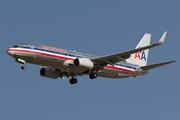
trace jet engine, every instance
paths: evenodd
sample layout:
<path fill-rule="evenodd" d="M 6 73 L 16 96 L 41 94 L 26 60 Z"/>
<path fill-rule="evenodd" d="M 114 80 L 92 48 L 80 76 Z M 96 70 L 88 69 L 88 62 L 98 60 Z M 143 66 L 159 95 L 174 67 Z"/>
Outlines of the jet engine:
<path fill-rule="evenodd" d="M 73 65 L 74 63 L 74 66 L 80 70 L 84 71 L 89 70 L 91 70 L 94 66 L 93 62 L 89 59 L 85 58 L 77 58 L 75 59 Z"/>
<path fill-rule="evenodd" d="M 59 71 L 58 73 L 55 69 L 51 68 L 41 68 L 40 73 L 41 76 L 44 77 L 55 79 L 57 79 L 59 76 Z"/>
<path fill-rule="evenodd" d="M 73 65 L 73 61 L 69 60 L 68 60 L 64 61 L 64 62 L 62 66 L 63 70 L 67 71 L 72 70 L 73 70 L 74 66 Z"/>

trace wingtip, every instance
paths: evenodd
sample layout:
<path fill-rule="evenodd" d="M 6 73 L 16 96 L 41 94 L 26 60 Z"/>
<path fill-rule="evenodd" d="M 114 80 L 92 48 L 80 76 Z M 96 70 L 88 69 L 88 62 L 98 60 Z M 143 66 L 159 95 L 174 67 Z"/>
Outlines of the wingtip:
<path fill-rule="evenodd" d="M 168 31 L 165 31 L 158 43 L 161 44 L 164 42 L 167 32 Z"/>
<path fill-rule="evenodd" d="M 172 61 L 169 62 L 172 63 L 177 62 L 177 60 L 176 60 Z"/>

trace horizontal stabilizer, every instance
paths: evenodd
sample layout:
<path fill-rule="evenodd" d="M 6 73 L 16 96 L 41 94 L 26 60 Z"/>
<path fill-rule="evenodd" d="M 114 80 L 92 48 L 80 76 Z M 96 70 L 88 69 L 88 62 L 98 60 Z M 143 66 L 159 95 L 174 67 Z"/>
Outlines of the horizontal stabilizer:
<path fill-rule="evenodd" d="M 160 63 L 146 66 L 141 67 L 141 69 L 146 70 L 154 69 L 155 68 L 168 64 L 175 62 L 178 62 L 176 61 L 170 61 L 168 62 Z"/>

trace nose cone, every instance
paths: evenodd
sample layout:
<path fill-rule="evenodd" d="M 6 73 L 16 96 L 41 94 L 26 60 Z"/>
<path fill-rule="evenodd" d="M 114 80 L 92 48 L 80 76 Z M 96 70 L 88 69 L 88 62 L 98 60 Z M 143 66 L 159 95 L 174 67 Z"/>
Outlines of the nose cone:
<path fill-rule="evenodd" d="M 13 51 L 10 49 L 8 49 L 7 52 L 10 56 L 13 56 L 14 55 L 14 51 Z"/>

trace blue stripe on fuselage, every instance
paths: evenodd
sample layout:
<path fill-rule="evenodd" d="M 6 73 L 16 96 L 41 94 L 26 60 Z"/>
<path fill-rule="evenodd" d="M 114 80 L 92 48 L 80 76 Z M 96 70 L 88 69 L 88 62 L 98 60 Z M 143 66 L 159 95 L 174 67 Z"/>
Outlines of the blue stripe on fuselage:
<path fill-rule="evenodd" d="M 80 54 L 73 54 L 73 51 L 70 52 L 72 53 L 66 52 L 68 53 L 62 52 L 58 52 L 60 51 L 46 49 L 42 48 L 34 47 L 29 47 L 25 46 L 20 48 L 30 49 L 33 50 L 31 49 L 36 50 L 46 52 L 57 54 L 62 55 L 69 57 L 80 58 L 87 58 L 92 59 L 92 57 L 87 56 L 89 55 L 84 56 L 79 53 Z M 130 69 L 136 70 L 137 68 L 137 66 L 135 65 L 131 65 L 127 63 L 123 62 L 119 62 L 115 64 L 114 65 L 118 67 L 119 66 L 120 67 L 124 67 Z M 98 57 L 97 55 L 96 57 Z"/>

